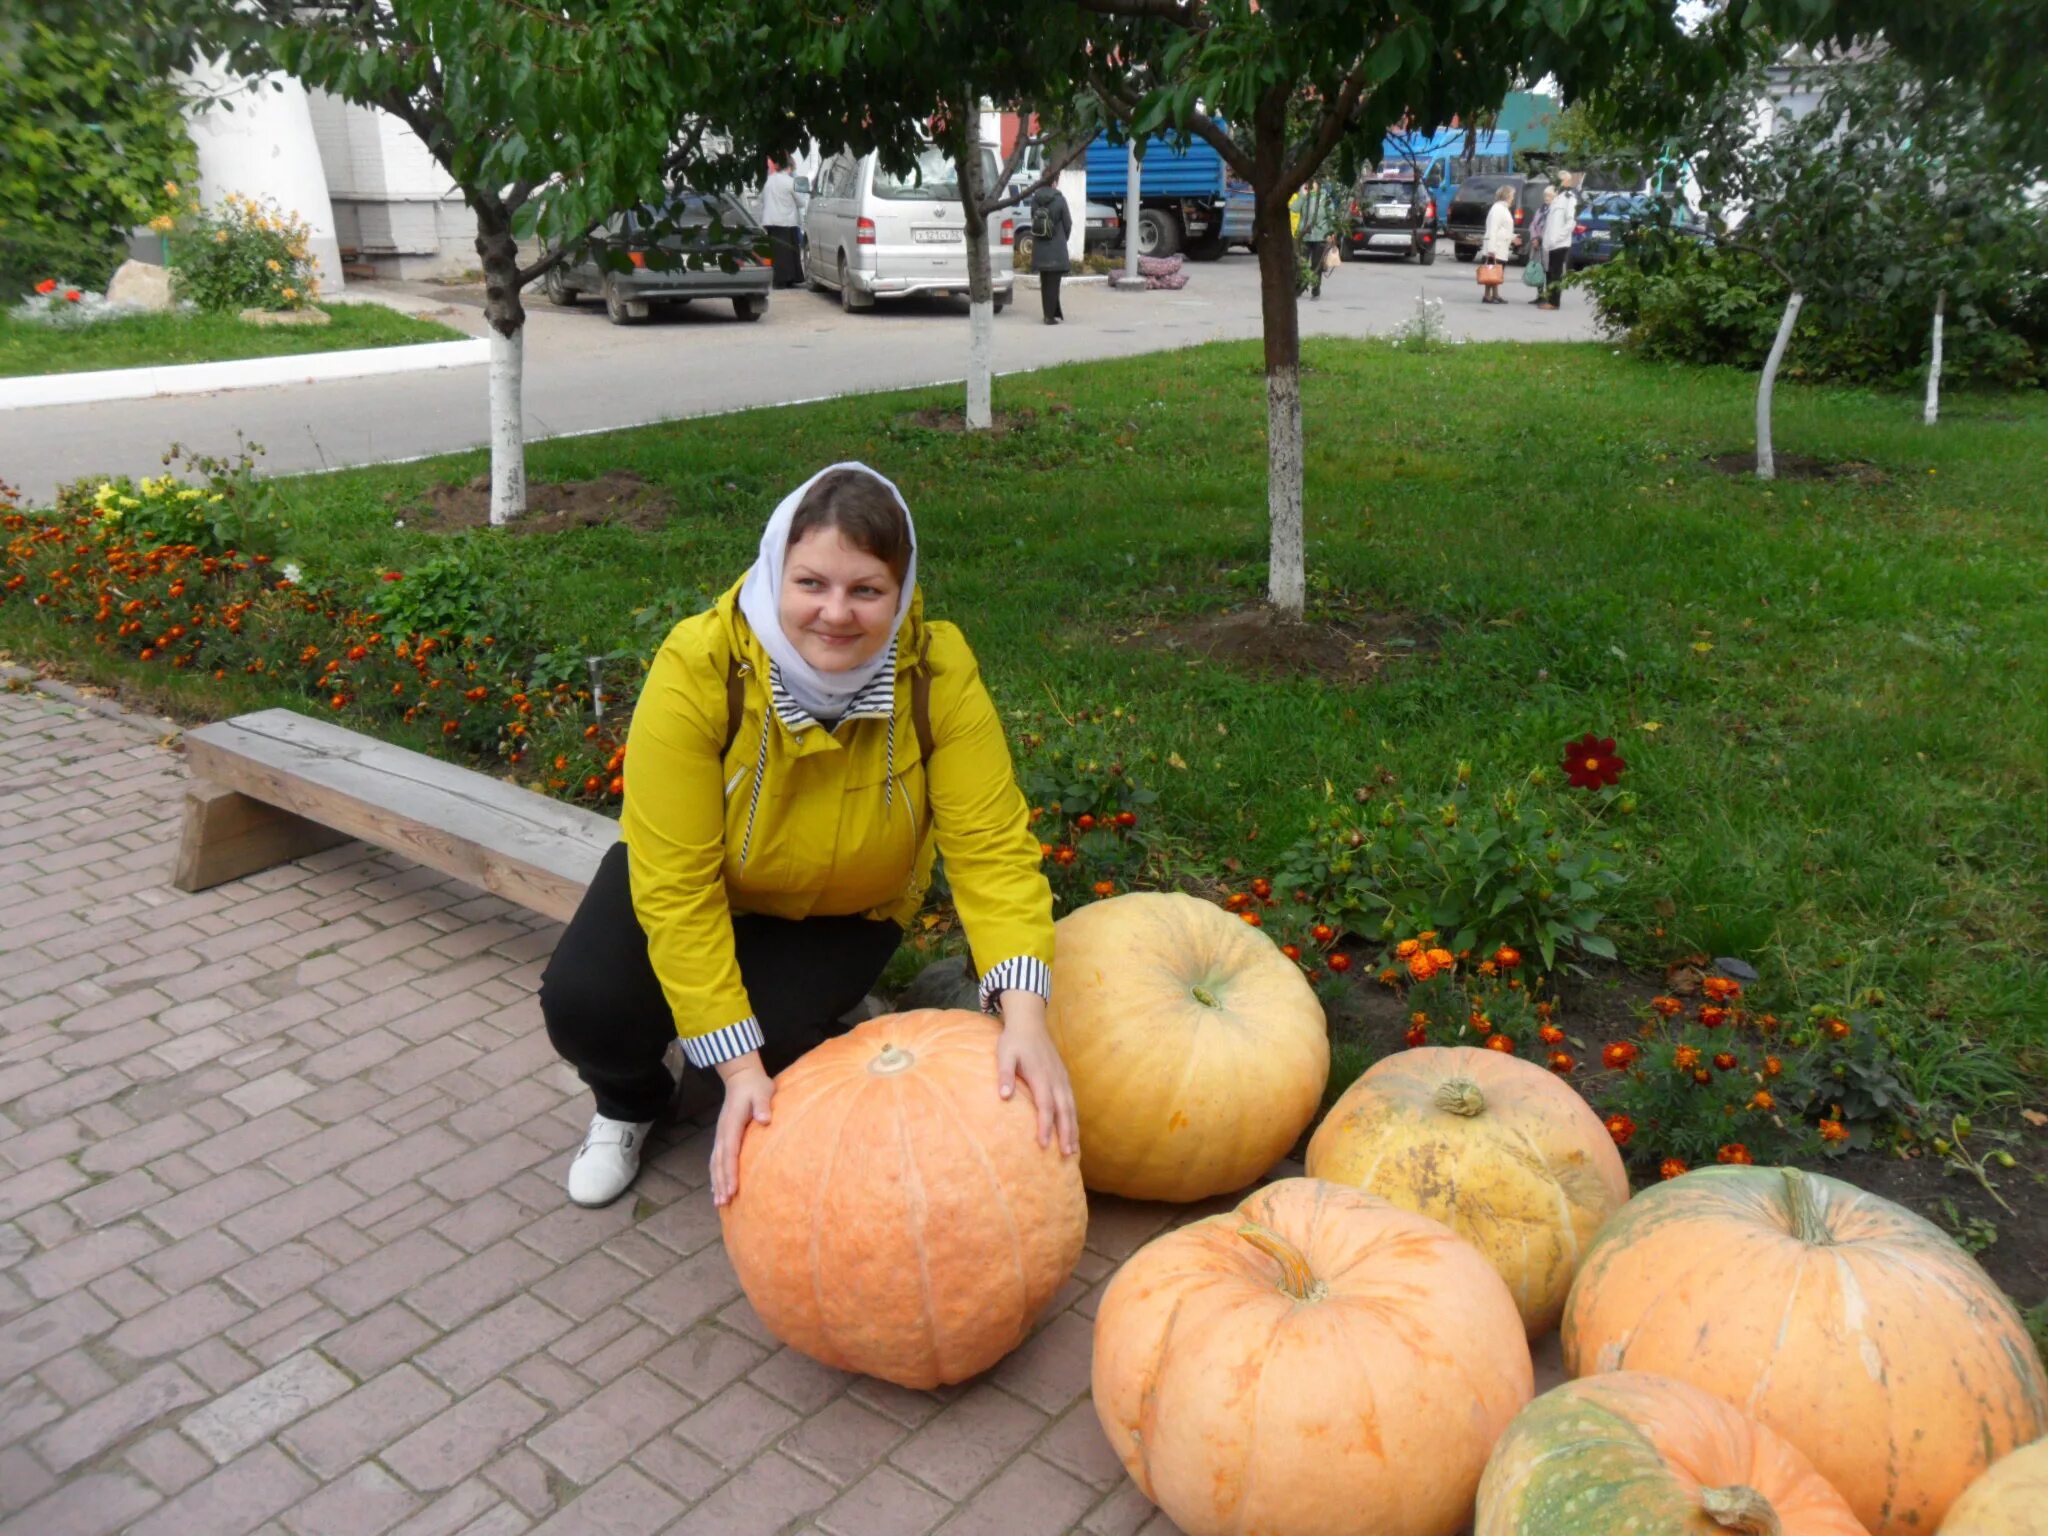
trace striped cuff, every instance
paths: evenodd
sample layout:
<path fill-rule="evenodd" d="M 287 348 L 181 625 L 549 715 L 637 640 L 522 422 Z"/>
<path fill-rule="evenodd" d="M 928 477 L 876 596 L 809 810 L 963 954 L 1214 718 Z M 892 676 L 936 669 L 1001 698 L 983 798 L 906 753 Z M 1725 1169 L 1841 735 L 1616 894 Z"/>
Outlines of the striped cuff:
<path fill-rule="evenodd" d="M 992 1014 L 999 1012 L 998 1000 L 1002 992 L 1013 989 L 1031 992 L 1049 1001 L 1051 986 L 1051 970 L 1043 961 L 1031 956 L 1018 956 L 994 965 L 980 981 L 979 1000 L 982 1011 Z"/>
<path fill-rule="evenodd" d="M 710 1069 L 721 1063 L 760 1049 L 763 1043 L 763 1033 L 756 1017 L 751 1015 L 733 1024 L 700 1036 L 680 1038 L 683 1052 L 691 1064 L 699 1068 Z"/>

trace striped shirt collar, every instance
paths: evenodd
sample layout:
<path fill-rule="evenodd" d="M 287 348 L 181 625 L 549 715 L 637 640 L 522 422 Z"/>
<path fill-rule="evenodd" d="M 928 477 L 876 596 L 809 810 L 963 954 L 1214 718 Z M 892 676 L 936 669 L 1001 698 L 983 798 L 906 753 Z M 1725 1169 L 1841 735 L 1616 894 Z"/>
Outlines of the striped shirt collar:
<path fill-rule="evenodd" d="M 841 719 L 892 717 L 894 709 L 898 637 L 892 636 L 874 678 L 850 702 Z M 778 665 L 771 658 L 768 671 L 771 701 L 776 715 L 792 733 L 798 734 L 820 722 L 801 706 L 785 687 Z"/>

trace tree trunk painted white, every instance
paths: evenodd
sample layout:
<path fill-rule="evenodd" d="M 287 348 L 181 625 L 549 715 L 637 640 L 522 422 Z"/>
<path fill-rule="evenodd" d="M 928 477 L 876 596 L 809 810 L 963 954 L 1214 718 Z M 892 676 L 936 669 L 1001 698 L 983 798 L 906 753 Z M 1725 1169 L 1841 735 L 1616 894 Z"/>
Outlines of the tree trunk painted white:
<path fill-rule="evenodd" d="M 1303 433 L 1298 364 L 1269 369 L 1266 378 L 1269 450 L 1269 601 L 1280 616 L 1299 621 L 1305 611 L 1305 562 L 1303 520 Z"/>
<path fill-rule="evenodd" d="M 962 171 L 970 315 L 970 326 L 966 386 L 965 427 L 971 431 L 984 431 L 992 428 L 993 286 L 989 218 L 983 211 L 992 191 L 986 186 L 978 136 L 958 135 L 954 156 Z"/>
<path fill-rule="evenodd" d="M 523 447 L 522 380 L 523 376 L 523 326 L 508 334 L 490 329 L 489 394 L 491 445 L 491 484 L 490 521 L 493 526 L 504 526 L 525 511 L 527 502 Z"/>
<path fill-rule="evenodd" d="M 966 405 L 966 426 L 968 430 L 989 430 L 992 426 L 993 302 L 988 297 L 970 300 L 970 325 Z"/>
<path fill-rule="evenodd" d="M 1139 283 L 1139 232 L 1142 215 L 1141 202 L 1141 164 L 1136 137 L 1127 140 L 1127 188 L 1124 209 L 1125 220 L 1124 231 L 1125 250 L 1124 273 L 1126 280 L 1133 285 Z"/>
<path fill-rule="evenodd" d="M 1790 296 L 1764 367 L 1758 390 L 1756 410 L 1756 477 L 1767 480 L 1775 479 L 1775 462 L 1771 428 L 1772 403 L 1775 379 L 1803 302 L 1803 294 L 1795 290 Z"/>
<path fill-rule="evenodd" d="M 1943 361 L 1943 348 L 1946 290 L 1938 290 L 1932 329 L 1931 353 L 1922 422 L 1929 427 L 1938 423 L 1940 386 Z"/>

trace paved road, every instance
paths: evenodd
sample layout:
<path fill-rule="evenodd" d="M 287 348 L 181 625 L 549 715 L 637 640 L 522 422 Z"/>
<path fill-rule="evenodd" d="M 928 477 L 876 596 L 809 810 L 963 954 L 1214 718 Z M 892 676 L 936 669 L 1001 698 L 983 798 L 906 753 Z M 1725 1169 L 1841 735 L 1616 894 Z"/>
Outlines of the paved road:
<path fill-rule="evenodd" d="M 919 300 L 845 315 L 830 296 L 791 290 L 778 295 L 762 322 L 739 323 L 725 304 L 703 305 L 640 327 L 613 328 L 597 306 L 558 312 L 538 299 L 528 327 L 525 414 L 530 439 L 842 394 L 945 382 L 961 377 L 966 347 L 964 303 Z M 0 413 L 0 476 L 40 501 L 62 480 L 99 472 L 154 473 L 172 440 L 222 453 L 234 449 L 237 429 L 267 448 L 266 470 L 277 474 L 396 460 L 478 446 L 487 440 L 486 369 L 474 368 L 171 398 Z M 1017 304 L 997 321 L 997 367 L 1004 373 L 1260 334 L 1256 263 L 1239 252 L 1217 263 L 1191 266 L 1191 283 L 1180 292 L 1116 293 L 1101 285 L 1068 286 L 1065 325 L 1049 329 L 1039 322 L 1036 291 L 1019 288 Z M 1412 312 L 1419 291 L 1443 300 L 1451 332 L 1462 339 L 1583 340 L 1594 335 L 1590 310 L 1577 294 L 1556 314 L 1537 312 L 1513 286 L 1506 308 L 1481 308 L 1470 267 L 1445 257 L 1430 268 L 1380 261 L 1349 263 L 1329 280 L 1322 301 L 1301 305 L 1305 334 L 1356 336 L 1390 333 Z M 458 289 L 445 295 L 447 322 L 481 335 L 480 297 Z"/>

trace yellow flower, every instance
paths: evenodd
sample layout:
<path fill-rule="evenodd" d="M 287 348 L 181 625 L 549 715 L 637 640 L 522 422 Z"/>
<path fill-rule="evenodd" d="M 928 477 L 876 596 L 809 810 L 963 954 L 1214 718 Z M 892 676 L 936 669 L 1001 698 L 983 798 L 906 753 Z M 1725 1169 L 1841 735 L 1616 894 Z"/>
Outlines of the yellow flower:
<path fill-rule="evenodd" d="M 1648 721 L 1642 722 L 1640 729 L 1646 732 L 1654 733 L 1662 729 L 1661 721 Z"/>
<path fill-rule="evenodd" d="M 164 195 L 175 198 L 180 195 L 180 189 L 177 183 L 173 181 L 168 181 L 163 184 Z"/>
<path fill-rule="evenodd" d="M 292 287 L 288 286 L 281 289 L 281 297 L 288 302 L 295 300 L 298 296 L 297 290 Z"/>
<path fill-rule="evenodd" d="M 160 233 L 167 233 L 173 228 L 175 222 L 172 216 L 168 214 L 161 214 L 148 221 L 148 228 Z"/>
<path fill-rule="evenodd" d="M 273 259 L 267 259 L 265 263 L 266 269 L 273 274 L 279 273 L 282 269 L 280 263 Z"/>
<path fill-rule="evenodd" d="M 177 500 L 184 502 L 190 502 L 198 500 L 202 493 L 196 489 L 189 488 L 178 491 Z"/>
<path fill-rule="evenodd" d="M 223 228 L 215 232 L 214 238 L 216 243 L 224 245 L 229 241 L 229 232 Z"/>

